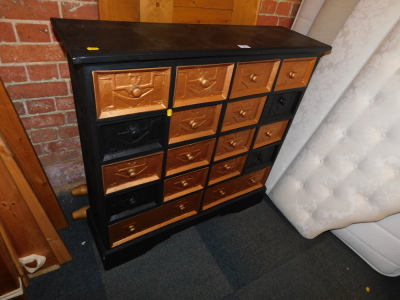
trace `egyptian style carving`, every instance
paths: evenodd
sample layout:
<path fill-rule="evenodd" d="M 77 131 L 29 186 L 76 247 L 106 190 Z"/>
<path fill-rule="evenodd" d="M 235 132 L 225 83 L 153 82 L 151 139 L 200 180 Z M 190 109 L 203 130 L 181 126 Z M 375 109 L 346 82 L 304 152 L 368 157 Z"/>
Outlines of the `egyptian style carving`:
<path fill-rule="evenodd" d="M 255 128 L 250 129 L 222 136 L 219 138 L 216 150 L 215 157 L 215 161 L 219 160 L 238 154 L 243 153 L 248 151 L 250 147 L 254 136 Z"/>

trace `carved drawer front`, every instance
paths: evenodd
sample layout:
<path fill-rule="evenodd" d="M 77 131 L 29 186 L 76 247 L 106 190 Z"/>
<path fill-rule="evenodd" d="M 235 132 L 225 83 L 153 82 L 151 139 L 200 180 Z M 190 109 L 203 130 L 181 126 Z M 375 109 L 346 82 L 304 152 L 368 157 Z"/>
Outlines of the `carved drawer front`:
<path fill-rule="evenodd" d="M 268 98 L 263 114 L 260 121 L 261 123 L 265 123 L 272 120 L 278 119 L 289 118 L 293 116 L 297 108 L 301 98 L 303 92 L 295 92 L 293 93 L 288 93 L 275 95 Z"/>
<path fill-rule="evenodd" d="M 235 155 L 249 151 L 254 136 L 255 128 L 250 129 L 222 136 L 219 138 L 217 146 L 214 160 L 216 161 Z"/>
<path fill-rule="evenodd" d="M 261 126 L 258 133 L 256 137 L 256 142 L 255 140 L 254 148 L 258 148 L 267 145 L 281 140 L 286 130 L 289 120 L 286 120 L 278 122 Z"/>
<path fill-rule="evenodd" d="M 113 197 L 107 199 L 107 212 L 109 216 L 109 220 L 112 221 L 117 220 L 121 218 L 147 210 L 156 206 L 157 204 L 155 200 L 157 199 L 160 192 L 160 188 L 159 184 L 156 184 L 127 193 L 126 194 Z"/>
<path fill-rule="evenodd" d="M 316 62 L 316 56 L 311 58 L 305 58 L 285 59 L 280 70 L 275 88 L 275 91 L 278 91 L 288 89 L 299 88 L 307 86 L 313 70 L 314 66 Z"/>
<path fill-rule="evenodd" d="M 211 162 L 211 158 L 215 143 L 215 139 L 205 141 L 171 149 L 168 150 L 166 173 L 167 177 L 168 176 L 202 166 L 209 164 Z"/>
<path fill-rule="evenodd" d="M 199 192 L 162 206 L 136 216 L 129 219 L 109 226 L 109 232 L 111 247 L 115 247 L 126 242 L 153 231 L 160 228 L 198 213 L 202 196 L 202 192 Z"/>
<path fill-rule="evenodd" d="M 263 187 L 264 185 L 270 170 L 270 166 L 266 169 L 263 169 L 234 179 L 227 182 L 222 183 L 207 189 L 205 193 L 203 204 L 203 209 L 207 209 L 214 206 L 257 189 Z"/>
<path fill-rule="evenodd" d="M 229 103 L 226 110 L 222 127 L 222 131 L 226 131 L 246 126 L 257 124 L 263 111 L 264 105 L 267 97 L 260 97 L 251 99 L 234 102 Z"/>
<path fill-rule="evenodd" d="M 272 164 L 275 160 L 278 154 L 281 145 L 270 145 L 272 146 L 267 146 L 253 150 L 249 153 L 247 161 L 245 167 L 246 171 L 251 170 L 251 169 L 264 164 Z"/>
<path fill-rule="evenodd" d="M 159 129 L 163 126 L 163 118 L 160 116 L 141 119 L 136 119 L 132 121 L 122 122 L 114 124 L 102 125 L 100 127 L 101 142 L 100 147 L 102 147 L 104 155 L 104 160 L 107 160 L 139 152 L 144 149 L 154 149 L 161 146 L 161 143 L 164 135 L 164 131 Z"/>
<path fill-rule="evenodd" d="M 219 182 L 241 174 L 244 165 L 246 161 L 247 155 L 245 155 L 232 159 L 213 165 L 210 174 L 209 180 L 209 184 L 207 185 L 212 185 Z"/>
<path fill-rule="evenodd" d="M 195 66 L 183 66 L 179 67 L 178 66 L 174 99 L 174 107 L 180 107 L 194 104 L 225 100 L 227 97 L 234 64 L 217 64 L 219 65 Z"/>
<path fill-rule="evenodd" d="M 153 68 L 151 69 L 142 69 L 103 71 L 94 71 L 93 74 L 97 114 L 98 118 L 105 118 L 142 112 L 166 109 L 168 104 L 171 68 Z"/>
<path fill-rule="evenodd" d="M 235 74 L 231 93 L 229 98 L 235 98 L 255 94 L 266 93 L 271 91 L 279 66 L 280 62 L 279 60 L 272 60 L 268 61 L 248 62 L 242 62 L 238 64 Z"/>
<path fill-rule="evenodd" d="M 205 107 L 175 112 L 172 114 L 170 123 L 169 144 L 180 142 L 205 136 L 216 134 L 222 104 L 215 106 L 209 106 Z"/>
<path fill-rule="evenodd" d="M 208 168 L 204 168 L 204 169 L 178 176 L 165 180 L 164 185 L 164 202 L 177 198 L 196 191 L 203 189 L 205 185 L 208 171 Z"/>
<path fill-rule="evenodd" d="M 105 194 L 107 194 L 149 182 L 160 179 L 161 173 L 163 153 L 162 152 L 156 154 L 132 159 L 117 163 L 106 165 L 102 167 L 103 171 L 103 181 Z"/>

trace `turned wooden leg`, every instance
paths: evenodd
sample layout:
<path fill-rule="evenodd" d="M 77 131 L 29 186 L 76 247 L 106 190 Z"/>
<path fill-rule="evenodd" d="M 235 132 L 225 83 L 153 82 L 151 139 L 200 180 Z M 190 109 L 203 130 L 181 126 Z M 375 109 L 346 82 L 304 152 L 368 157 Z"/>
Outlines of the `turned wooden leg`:
<path fill-rule="evenodd" d="M 87 195 L 88 194 L 87 185 L 85 184 L 81 184 L 83 185 L 78 186 L 73 189 L 72 190 L 71 192 L 73 196 Z"/>
<path fill-rule="evenodd" d="M 87 214 L 86 212 L 89 207 L 90 206 L 85 206 L 73 212 L 72 213 L 72 217 L 74 220 L 85 219 L 87 218 Z"/>

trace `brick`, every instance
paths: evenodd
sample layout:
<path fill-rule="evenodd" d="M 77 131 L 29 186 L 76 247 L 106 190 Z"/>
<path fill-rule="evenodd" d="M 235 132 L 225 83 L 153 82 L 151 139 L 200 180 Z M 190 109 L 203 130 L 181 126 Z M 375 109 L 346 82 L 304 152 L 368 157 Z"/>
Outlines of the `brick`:
<path fill-rule="evenodd" d="M 21 42 L 51 42 L 51 40 L 48 25 L 46 24 L 31 24 L 21 23 L 16 25 L 16 30 Z"/>
<path fill-rule="evenodd" d="M 45 154 L 50 154 L 56 152 L 70 151 L 73 149 L 80 148 L 80 141 L 78 137 L 73 137 L 75 138 L 70 138 L 56 141 L 47 143 L 46 144 L 42 144 L 42 153 Z"/>
<path fill-rule="evenodd" d="M 46 167 L 58 164 L 59 162 L 59 153 L 51 153 L 53 154 L 44 155 L 40 156 L 39 159 L 43 167 Z"/>
<path fill-rule="evenodd" d="M 58 65 L 60 73 L 61 78 L 70 78 L 69 68 L 67 63 L 59 63 Z"/>
<path fill-rule="evenodd" d="M 31 100 L 27 101 L 26 102 L 27 109 L 29 114 L 39 114 L 44 113 L 51 112 L 56 110 L 55 106 L 55 102 L 54 99 L 50 98 L 46 98 L 46 99 L 35 100 Z"/>
<path fill-rule="evenodd" d="M 33 143 L 39 143 L 51 141 L 58 139 L 57 129 L 56 131 L 56 129 L 44 128 L 46 129 L 35 130 L 30 132 L 31 139 Z"/>
<path fill-rule="evenodd" d="M 68 151 L 64 151 L 60 153 L 59 154 L 59 160 L 61 164 L 61 162 L 76 161 L 82 161 L 82 156 L 81 149 L 79 148 Z"/>
<path fill-rule="evenodd" d="M 260 13 L 266 13 L 273 14 L 275 13 L 278 2 L 276 1 L 264 1 L 260 9 Z"/>
<path fill-rule="evenodd" d="M 63 50 L 59 44 L 41 45 L 22 45 L 0 45 L 0 56 L 3 63 L 10 63 L 33 62 L 61 61 L 66 60 Z"/>
<path fill-rule="evenodd" d="M 300 4 L 301 4 L 302 0 L 286 0 L 289 2 L 294 2 Z"/>
<path fill-rule="evenodd" d="M 38 129 L 41 128 L 57 126 L 64 125 L 65 121 L 64 116 L 63 114 L 50 114 L 46 115 L 41 115 L 29 117 L 25 117 L 21 118 L 21 120 L 26 130 L 29 130 L 34 128 Z"/>
<path fill-rule="evenodd" d="M 56 1 L 30 0 L 2 0 L 0 3 L 0 18 L 7 19 L 33 20 L 48 20 L 52 17 L 60 17 L 58 9 L 58 5 Z"/>
<path fill-rule="evenodd" d="M 75 19 L 81 19 L 98 20 L 98 7 L 96 3 L 68 2 L 62 2 L 61 4 L 62 14 L 63 19 L 64 18 Z"/>
<path fill-rule="evenodd" d="M 16 42 L 16 39 L 13 28 L 11 23 L 4 22 L 0 22 L 0 42 Z M 1 8 L 1 3 L 0 6 Z"/>
<path fill-rule="evenodd" d="M 0 67 L 0 76 L 5 83 L 18 82 L 22 82 L 27 81 L 27 77 L 26 75 L 25 68 L 22 66 L 10 66 L 8 67 Z"/>
<path fill-rule="evenodd" d="M 43 152 L 42 145 L 38 144 L 37 145 L 33 145 L 35 151 L 37 156 L 39 156 L 43 154 Z"/>
<path fill-rule="evenodd" d="M 39 65 L 31 65 L 27 66 L 28 73 L 30 78 L 30 80 L 35 81 L 44 80 L 48 80 L 59 77 L 58 72 L 57 65 L 55 64 L 41 64 Z"/>
<path fill-rule="evenodd" d="M 292 25 L 294 21 L 294 18 L 290 18 L 290 17 L 287 18 L 283 17 L 279 17 L 279 19 L 278 26 L 282 26 L 287 28 L 291 28 Z"/>
<path fill-rule="evenodd" d="M 47 175 L 51 178 L 55 178 L 61 176 L 67 176 L 67 174 L 75 172 L 82 172 L 83 170 L 83 166 L 82 162 L 70 162 L 66 163 L 62 163 L 57 165 L 50 166 L 45 168 Z"/>
<path fill-rule="evenodd" d="M 7 88 L 11 98 L 15 100 L 19 99 L 40 98 L 47 97 L 68 95 L 68 91 L 66 82 L 34 82 L 36 83 L 31 83 L 11 85 Z"/>
<path fill-rule="evenodd" d="M 69 96 L 65 97 L 56 97 L 56 102 L 57 110 L 70 110 L 75 109 L 74 100 L 72 96 Z M 76 120 L 76 117 L 75 118 Z"/>
<path fill-rule="evenodd" d="M 82 184 L 86 182 L 86 178 L 85 173 L 83 170 L 82 172 L 72 173 L 68 174 L 68 182 L 71 183 L 77 183 L 78 186 L 78 183 L 82 183 Z"/>
<path fill-rule="evenodd" d="M 66 123 L 71 124 L 77 124 L 77 120 L 76 113 L 75 111 L 70 111 L 72 112 L 66 112 Z"/>
<path fill-rule="evenodd" d="M 18 115 L 21 116 L 26 114 L 26 111 L 25 106 L 23 102 L 13 102 L 14 107 Z"/>
<path fill-rule="evenodd" d="M 278 17 L 274 16 L 269 16 L 259 15 L 257 22 L 257 25 L 266 26 L 277 26 L 279 19 Z"/>
<path fill-rule="evenodd" d="M 60 138 L 65 139 L 63 138 L 68 138 L 80 136 L 79 135 L 78 127 L 76 126 L 63 126 L 65 127 L 60 127 L 58 130 Z"/>
<path fill-rule="evenodd" d="M 295 2 L 292 6 L 292 10 L 291 11 L 290 16 L 295 17 L 296 17 L 297 14 L 300 7 L 300 4 L 295 4 Z"/>
<path fill-rule="evenodd" d="M 284 16 L 289 16 L 291 11 L 292 5 L 291 3 L 285 2 L 280 2 L 277 7 L 276 12 L 277 15 Z"/>

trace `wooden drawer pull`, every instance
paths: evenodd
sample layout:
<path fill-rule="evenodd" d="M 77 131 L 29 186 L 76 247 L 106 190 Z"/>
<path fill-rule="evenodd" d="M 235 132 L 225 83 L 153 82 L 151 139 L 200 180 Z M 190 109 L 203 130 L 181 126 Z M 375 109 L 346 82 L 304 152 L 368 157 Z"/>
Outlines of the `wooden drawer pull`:
<path fill-rule="evenodd" d="M 186 155 L 186 156 L 188 160 L 188 161 L 192 161 L 196 158 L 194 156 L 189 153 L 189 154 Z"/>
<path fill-rule="evenodd" d="M 250 184 L 255 184 L 257 182 L 254 178 L 250 178 L 249 180 Z"/>
<path fill-rule="evenodd" d="M 289 74 L 289 77 L 293 79 L 295 79 L 297 77 L 297 73 L 293 71 L 292 70 Z"/>
<path fill-rule="evenodd" d="M 258 78 L 258 75 L 257 74 L 253 74 L 250 76 L 250 79 L 252 82 L 256 82 Z"/>
<path fill-rule="evenodd" d="M 184 188 L 188 187 L 189 185 L 190 184 L 186 181 L 182 181 L 181 183 Z"/>
<path fill-rule="evenodd" d="M 271 131 L 267 131 L 266 133 L 265 131 L 265 135 L 269 137 L 271 137 L 273 135 Z"/>
<path fill-rule="evenodd" d="M 227 170 L 230 170 L 235 166 L 227 164 L 223 166 L 225 167 L 224 168 Z"/>
<path fill-rule="evenodd" d="M 199 81 L 200 79 L 200 85 L 204 88 L 206 88 L 210 86 L 210 81 L 204 78 L 200 78 Z"/>
<path fill-rule="evenodd" d="M 134 225 L 130 225 L 128 228 L 129 231 L 132 232 L 136 230 L 136 229 Z"/>
<path fill-rule="evenodd" d="M 245 112 L 247 111 L 241 110 L 239 113 L 239 114 L 241 117 L 245 117 L 247 113 Z"/>
<path fill-rule="evenodd" d="M 226 194 L 226 192 L 222 190 L 219 191 L 219 192 L 221 196 L 227 195 Z"/>
<path fill-rule="evenodd" d="M 138 174 L 136 169 L 129 169 L 128 172 L 130 178 L 135 178 L 137 175 Z"/>
<path fill-rule="evenodd" d="M 231 141 L 229 144 L 234 148 L 236 148 L 238 145 L 239 144 L 235 141 Z"/>
<path fill-rule="evenodd" d="M 191 128 L 194 129 L 200 128 L 199 127 L 199 123 L 195 122 L 197 121 L 191 120 L 193 121 L 189 121 L 191 122 L 189 123 Z"/>
<path fill-rule="evenodd" d="M 186 206 L 183 204 L 182 204 L 178 206 L 179 210 L 182 211 L 186 209 Z"/>
<path fill-rule="evenodd" d="M 133 88 L 131 94 L 132 92 L 133 97 L 138 98 L 142 95 L 142 91 L 140 87 L 135 87 Z"/>

